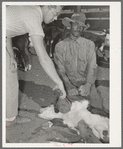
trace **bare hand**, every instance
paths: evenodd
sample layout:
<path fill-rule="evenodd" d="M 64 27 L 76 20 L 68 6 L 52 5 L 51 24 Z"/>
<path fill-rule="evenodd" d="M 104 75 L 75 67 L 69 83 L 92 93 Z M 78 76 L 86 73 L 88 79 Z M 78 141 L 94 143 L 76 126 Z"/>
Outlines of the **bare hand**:
<path fill-rule="evenodd" d="M 78 95 L 78 90 L 75 88 L 68 90 L 68 95 L 70 96 L 74 96 Z"/>
<path fill-rule="evenodd" d="M 66 99 L 66 92 L 64 88 L 63 84 L 59 85 L 57 85 L 52 89 L 55 90 L 60 90 L 60 98 L 64 99 L 65 97 Z"/>
<path fill-rule="evenodd" d="M 86 85 L 81 85 L 79 89 L 80 95 L 83 96 L 88 96 L 90 93 L 91 84 L 89 83 L 84 84 Z"/>
<path fill-rule="evenodd" d="M 17 64 L 16 60 L 12 57 L 10 59 L 10 65 L 13 73 L 17 71 Z"/>

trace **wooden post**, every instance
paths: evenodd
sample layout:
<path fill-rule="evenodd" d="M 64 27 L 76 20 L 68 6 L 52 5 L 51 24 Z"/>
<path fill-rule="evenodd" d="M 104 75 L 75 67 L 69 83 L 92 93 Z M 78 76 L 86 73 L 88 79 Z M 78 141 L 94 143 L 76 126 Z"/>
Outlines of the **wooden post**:
<path fill-rule="evenodd" d="M 77 6 L 76 13 L 80 13 L 81 11 L 81 6 Z"/>

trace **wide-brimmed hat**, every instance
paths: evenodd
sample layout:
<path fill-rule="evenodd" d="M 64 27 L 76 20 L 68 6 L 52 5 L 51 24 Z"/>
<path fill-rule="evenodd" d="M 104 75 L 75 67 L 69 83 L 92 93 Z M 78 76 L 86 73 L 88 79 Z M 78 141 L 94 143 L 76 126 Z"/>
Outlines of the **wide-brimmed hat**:
<path fill-rule="evenodd" d="M 90 25 L 89 24 L 85 24 L 86 18 L 86 17 L 84 13 L 74 13 L 71 17 L 71 18 L 66 17 L 62 19 L 62 21 L 63 25 L 69 28 L 70 26 L 70 22 L 77 22 L 86 29 L 90 27 Z"/>

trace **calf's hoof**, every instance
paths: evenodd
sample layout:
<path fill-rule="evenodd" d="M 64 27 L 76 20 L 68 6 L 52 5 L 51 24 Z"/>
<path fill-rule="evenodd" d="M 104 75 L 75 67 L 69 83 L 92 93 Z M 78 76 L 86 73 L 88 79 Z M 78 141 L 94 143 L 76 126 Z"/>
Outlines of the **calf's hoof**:
<path fill-rule="evenodd" d="M 25 71 L 27 71 L 31 70 L 31 66 L 32 67 L 29 63 L 25 68 Z"/>

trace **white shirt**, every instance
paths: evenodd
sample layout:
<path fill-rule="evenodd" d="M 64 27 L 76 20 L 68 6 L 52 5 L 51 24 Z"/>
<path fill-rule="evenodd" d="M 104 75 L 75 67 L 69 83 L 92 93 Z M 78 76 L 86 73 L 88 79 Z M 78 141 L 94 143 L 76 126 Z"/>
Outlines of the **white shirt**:
<path fill-rule="evenodd" d="M 41 8 L 40 6 L 7 6 L 6 11 L 6 36 L 11 38 L 12 37 L 13 37 L 25 34 L 25 33 L 29 33 L 29 36 L 36 35 L 40 35 L 44 37 L 44 33 L 42 27 L 43 18 Z"/>

